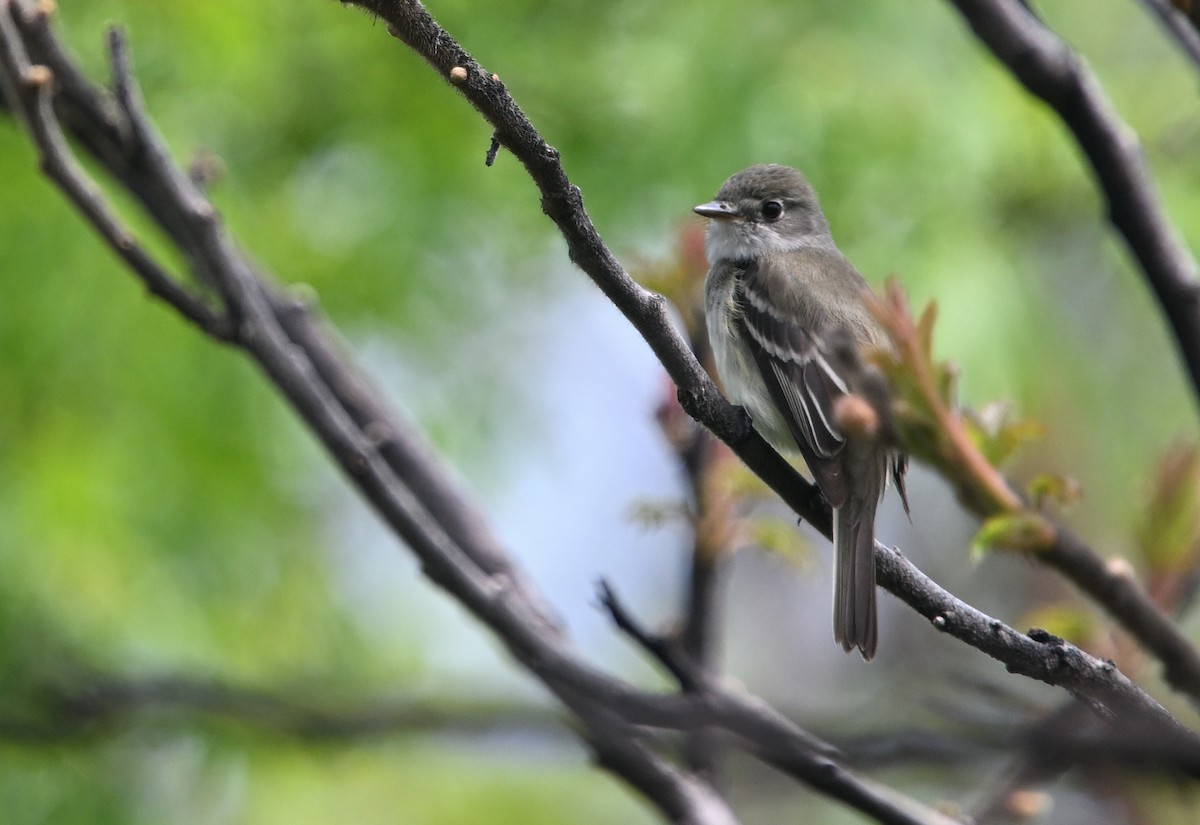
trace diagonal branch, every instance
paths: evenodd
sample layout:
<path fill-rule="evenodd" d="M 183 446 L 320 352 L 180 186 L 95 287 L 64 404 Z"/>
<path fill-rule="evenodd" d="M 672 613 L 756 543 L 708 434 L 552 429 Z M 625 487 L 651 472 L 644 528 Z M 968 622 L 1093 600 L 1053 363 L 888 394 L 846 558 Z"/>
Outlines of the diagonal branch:
<path fill-rule="evenodd" d="M 523 164 L 540 191 L 543 212 L 555 223 L 566 241 L 571 260 L 582 269 L 640 332 L 676 384 L 682 406 L 730 446 L 751 468 L 768 482 L 799 515 L 829 536 L 832 526 L 828 509 L 816 487 L 807 483 L 751 427 L 745 412 L 728 404 L 675 328 L 664 298 L 638 285 L 616 260 L 587 215 L 580 190 L 567 177 L 556 150 L 543 139 L 496 76 L 487 71 L 435 22 L 423 5 L 415 0 L 340 0 L 345 5 L 358 6 L 385 20 L 391 33 L 431 64 L 441 77 L 452 83 L 495 129 L 495 138 Z"/>
<path fill-rule="evenodd" d="M 1169 323 L 1195 392 L 1200 393 L 1200 287 L 1197 264 L 1168 218 L 1140 148 L 1136 135 L 1119 117 L 1097 79 L 1080 58 L 1033 14 L 1021 0 L 951 0 L 977 36 L 1029 91 L 1049 105 L 1068 127 L 1091 167 L 1107 204 L 1108 216 L 1138 262 Z"/>
<path fill-rule="evenodd" d="M 1196 68 L 1200 69 L 1200 35 L 1194 22 L 1167 0 L 1140 0 L 1141 3 L 1157 16 L 1165 29 L 1176 41 L 1180 48 Z"/>
<path fill-rule="evenodd" d="M 967 419 L 948 385 L 949 367 L 933 361 L 932 340 L 935 306 L 931 304 L 916 321 L 897 282 L 889 281 L 883 297 L 874 301 L 873 310 L 891 340 L 892 350 L 877 355 L 877 361 L 892 380 L 894 422 L 914 456 L 927 462 L 952 484 L 964 506 L 993 526 L 998 521 L 1016 549 L 1055 569 L 1098 602 L 1163 663 L 1167 682 L 1200 704 L 1200 652 L 1169 615 L 1165 613 L 1126 566 L 1109 564 L 1074 531 L 1030 504 L 995 467 L 967 428 Z"/>
<path fill-rule="evenodd" d="M 102 147 L 94 156 L 135 195 L 183 252 L 197 278 L 217 292 L 234 324 L 225 340 L 248 353 L 306 423 L 351 481 L 421 560 L 425 574 L 459 600 L 500 637 L 514 657 L 541 680 L 579 720 L 600 764 L 646 796 L 669 820 L 700 825 L 736 821 L 724 802 L 704 781 L 677 768 L 648 747 L 637 726 L 689 731 L 715 726 L 754 743 L 754 749 L 812 787 L 889 823 L 946 825 L 947 818 L 845 769 L 827 756 L 831 749 L 752 696 L 717 687 L 703 696 L 653 694 L 638 690 L 592 667 L 580 657 L 553 616 L 492 539 L 477 511 L 431 459 L 424 443 L 387 409 L 359 374 L 347 367 L 310 309 L 284 297 L 252 269 L 201 192 L 174 165 L 141 105 L 122 36 L 115 34 L 109 39 L 118 94 L 114 102 L 87 84 L 61 49 L 38 50 L 35 45 L 54 39 L 44 16 L 27 13 L 20 1 L 0 0 L 0 67 L 7 89 L 17 90 L 32 65 L 25 51 L 30 48 L 64 78 L 58 94 L 87 90 L 61 107 L 77 118 L 72 131 L 93 133 L 83 146 Z M 5 94 L 42 152 L 57 117 L 49 83 L 42 83 L 34 94 Z M 61 180 L 71 187 L 95 187 L 77 163 L 62 163 Z M 101 233 L 112 228 L 84 212 Z"/>
<path fill-rule="evenodd" d="M 1128 245 L 1155 294 L 1171 328 L 1195 390 L 1200 391 L 1200 283 L 1197 279 L 1197 264 L 1167 216 L 1133 131 L 1122 122 L 1093 74 L 1080 59 L 1019 0 L 952 0 L 977 36 L 1030 92 L 1049 104 L 1068 127 L 1091 166 L 1108 205 L 1109 218 Z M 1200 703 L 1200 652 L 1132 577 L 1110 567 L 1077 535 L 1060 528 L 1057 542 L 1037 558 L 1063 573 L 1115 616 L 1123 626 L 1165 665 L 1167 681 Z"/>
<path fill-rule="evenodd" d="M 151 294 L 167 302 L 187 319 L 218 340 L 225 340 L 231 335 L 227 321 L 212 310 L 200 296 L 181 286 L 136 240 L 105 201 L 99 189 L 88 181 L 72 155 L 56 119 L 52 116 L 49 87 L 55 80 L 54 74 L 44 65 L 31 65 L 19 55 L 6 50 L 2 55 L 4 72 L 0 72 L 0 86 L 6 99 L 20 102 L 15 108 L 33 135 L 35 145 L 40 149 L 40 167 L 58 186 L 109 246 L 139 278 Z M 0 25 L 10 30 L 2 32 L 6 38 L 16 36 L 12 20 L 0 15 Z"/>
<path fill-rule="evenodd" d="M 494 129 L 499 141 L 523 164 L 541 192 L 543 209 L 564 235 L 571 259 L 609 296 L 655 352 L 674 381 L 683 407 L 721 439 L 799 514 L 828 537 L 832 534 L 828 511 L 816 488 L 803 480 L 747 426 L 743 416 L 722 397 L 665 314 L 661 299 L 632 280 L 607 249 L 584 209 L 579 189 L 570 183 L 555 151 L 538 133 L 496 76 L 485 70 L 437 24 L 418 0 L 342 0 L 343 4 L 359 6 L 386 20 L 389 32 L 403 41 L 460 91 Z M 1138 589 L 1106 575 L 1098 554 L 1073 552 L 1087 547 L 1080 541 L 1071 541 L 1070 551 L 1049 556 L 1081 586 L 1094 596 L 1120 593 L 1121 603 L 1132 608 L 1114 613 L 1148 648 L 1167 662 L 1169 673 L 1187 673 L 1177 684 L 1194 696 L 1200 696 L 1200 655 L 1148 598 L 1137 599 Z M 881 585 L 915 607 L 900 583 L 927 579 L 899 554 L 877 544 Z M 981 649 L 1011 665 L 1007 655 L 1019 658 L 1036 655 L 1032 647 L 1019 651 L 994 645 Z M 941 606 L 924 613 L 931 618 L 942 610 L 956 612 L 957 599 L 939 587 L 936 600 Z M 990 638 L 987 629 L 995 620 L 986 617 L 982 632 L 955 636 L 970 643 Z M 1034 678 L 1053 678 L 1051 669 L 1035 668 L 1022 672 L 1043 674 Z M 1197 335 L 1196 355 L 1200 359 L 1200 324 L 1189 328 Z M 1102 664 L 1088 656 L 1093 671 Z M 1093 692 L 1091 700 L 1103 703 L 1100 693 Z M 1140 635 L 1151 624 L 1155 633 Z"/>
<path fill-rule="evenodd" d="M 228 339 L 254 359 L 359 490 L 420 559 L 427 575 L 461 602 L 500 637 L 517 660 L 544 683 L 579 720 L 602 765 L 636 788 L 673 821 L 730 822 L 733 816 L 708 785 L 665 761 L 638 736 L 638 725 L 687 731 L 719 727 L 761 758 L 828 795 L 888 823 L 945 823 L 947 818 L 847 770 L 829 755 L 829 748 L 753 696 L 716 685 L 702 694 L 662 695 L 637 690 L 584 662 L 538 596 L 491 538 L 476 509 L 452 483 L 437 480 L 427 489 L 419 481 L 445 475 L 420 440 L 343 361 L 312 312 L 287 298 L 252 269 L 201 192 L 173 166 L 136 93 L 121 37 L 110 42 L 120 92 L 115 102 L 88 85 L 59 48 L 37 48 L 54 39 L 46 21 L 15 0 L 0 0 L 0 70 L 10 104 L 30 126 L 31 137 L 43 153 L 47 122 L 71 112 L 73 132 L 92 134 L 80 143 L 135 196 L 184 253 L 199 281 L 216 291 L 233 323 Z M 554 172 L 563 189 L 543 193 L 547 211 L 576 227 L 568 237 L 574 260 L 601 273 L 668 365 L 693 413 L 724 435 L 755 470 L 769 477 L 796 508 L 827 528 L 827 517 L 817 497 L 772 450 L 749 432 L 743 415 L 723 401 L 667 320 L 661 303 L 627 278 L 587 221 L 579 196 L 536 131 L 496 126 L 501 142 L 512 151 L 519 132 L 545 150 L 540 170 Z M 1071 690 L 1106 717 L 1128 715 L 1152 729 L 1170 729 L 1191 744 L 1197 740 L 1115 669 L 1045 634 L 1025 636 L 962 603 L 922 575 L 896 551 L 880 551 L 881 581 L 942 629 L 999 659 L 1013 670 Z M 47 82 L 32 96 L 20 90 L 31 65 L 25 50 L 32 50 L 61 81 L 54 101 Z M 403 8 L 436 35 L 426 45 L 436 54 L 463 55 L 416 3 Z M 68 169 L 74 185 L 90 185 L 77 165 Z"/>

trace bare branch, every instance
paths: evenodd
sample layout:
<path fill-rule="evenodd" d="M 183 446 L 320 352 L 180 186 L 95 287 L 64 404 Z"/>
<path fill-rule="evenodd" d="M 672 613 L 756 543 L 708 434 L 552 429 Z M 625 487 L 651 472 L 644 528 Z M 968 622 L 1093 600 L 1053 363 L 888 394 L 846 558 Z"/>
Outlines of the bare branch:
<path fill-rule="evenodd" d="M 347 741 L 406 733 L 486 734 L 497 731 L 537 731 L 549 734 L 564 734 L 561 715 L 544 708 L 513 705 L 459 705 L 411 700 L 377 700 L 346 708 L 335 708 L 306 701 L 283 692 L 249 688 L 212 679 L 191 678 L 175 675 L 134 678 L 87 674 L 73 676 L 69 683 L 48 683 L 30 691 L 43 710 L 35 720 L 25 714 L 0 716 L 0 740 L 53 744 L 106 732 L 130 717 L 167 712 L 230 720 L 251 728 L 314 742 Z"/>
<path fill-rule="evenodd" d="M 86 178 L 69 149 L 52 111 L 51 101 L 53 84 L 57 81 L 53 71 L 44 65 L 32 65 L 22 51 L 5 49 L 0 55 L 4 63 L 0 81 L 6 100 L 17 102 L 14 108 L 21 115 L 41 154 L 40 163 L 43 172 L 57 184 L 102 238 L 141 280 L 151 294 L 167 302 L 186 318 L 216 339 L 225 340 L 231 334 L 226 320 L 215 313 L 199 297 L 183 287 L 138 244 L 131 233 L 107 205 L 100 190 Z M 15 22 L 7 14 L 0 14 L 0 33 L 7 42 L 16 42 Z"/>
<path fill-rule="evenodd" d="M 1070 130 L 1091 165 L 1108 204 L 1109 217 L 1132 251 L 1170 324 L 1195 389 L 1200 390 L 1200 284 L 1197 280 L 1197 265 L 1167 217 L 1133 131 L 1121 121 L 1099 83 L 1079 58 L 1024 5 L 1016 0 L 952 0 L 976 34 L 1027 88 L 1056 111 Z M 1081 538 L 1058 525 L 1058 542 L 1038 558 L 1066 575 L 1120 621 L 1149 650 L 1164 663 L 1168 682 L 1200 704 L 1200 652 L 1132 577 L 1110 567 Z"/>
<path fill-rule="evenodd" d="M 693 660 L 676 640 L 648 632 L 638 623 L 619 599 L 608 581 L 601 580 L 597 586 L 599 602 L 612 618 L 614 625 L 663 665 L 685 690 L 704 691 L 711 681 L 708 674 Z"/>
<path fill-rule="evenodd" d="M 10 16 L 18 0 L 0 0 L 0 67 L 9 101 L 30 126 L 31 137 L 43 152 L 47 123 L 70 111 L 75 131 L 91 134 L 79 143 L 137 197 L 184 253 L 196 277 L 220 296 L 233 323 L 227 338 L 255 360 L 360 491 L 421 560 L 426 574 L 460 601 L 503 640 L 514 657 L 541 680 L 577 716 L 602 765 L 615 772 L 676 822 L 729 822 L 733 815 L 707 784 L 663 761 L 637 734 L 640 725 L 685 731 L 720 727 L 763 759 L 828 795 L 888 823 L 946 823 L 947 818 L 853 774 L 828 756 L 828 747 L 754 697 L 718 685 L 696 694 L 664 695 L 641 692 L 593 668 L 579 656 L 553 616 L 492 539 L 475 508 L 429 457 L 426 447 L 341 358 L 308 311 L 283 296 L 253 270 L 202 193 L 173 163 L 142 107 L 120 35 L 110 41 L 119 95 L 112 107 L 81 78 L 54 40 L 45 21 L 27 13 Z M 587 219 L 578 190 L 569 184 L 554 153 L 525 120 L 496 79 L 486 74 L 432 21 L 418 3 L 371 3 L 368 8 L 388 6 L 393 31 L 419 45 L 430 62 L 467 70 L 460 87 L 492 121 L 502 145 L 520 156 L 543 192 L 543 207 L 563 230 L 573 257 L 636 324 L 667 366 L 689 411 L 717 431 L 801 513 L 828 532 L 828 515 L 817 493 L 749 429 L 743 413 L 727 405 L 671 326 L 660 299 L 641 289 L 622 271 Z M 880 581 L 944 630 L 1004 662 L 1013 671 L 1068 688 L 1108 719 L 1125 715 L 1191 743 L 1196 738 L 1118 671 L 1045 634 L 1023 635 L 952 597 L 891 549 L 879 549 Z M 16 94 L 24 77 L 22 57 L 31 48 L 64 79 L 54 104 Z M 90 184 L 76 164 L 64 187 Z"/>
<path fill-rule="evenodd" d="M 706 783 L 673 767 L 647 747 L 636 731 L 639 724 L 687 731 L 717 726 L 743 737 L 816 788 L 890 823 L 945 823 L 947 819 L 893 792 L 884 792 L 821 755 L 829 749 L 756 698 L 720 689 L 703 696 L 667 696 L 641 692 L 591 667 L 579 657 L 552 615 L 499 549 L 470 504 L 399 418 L 390 413 L 358 373 L 348 368 L 304 307 L 283 297 L 255 273 L 227 233 L 201 191 L 175 166 L 141 105 L 122 37 L 115 32 L 110 39 L 119 102 L 115 115 L 91 89 L 62 108 L 73 113 L 75 130 L 94 133 L 84 147 L 97 147 L 96 158 L 147 207 L 149 213 L 181 248 L 198 279 L 220 294 L 234 323 L 228 340 L 250 355 L 321 441 L 352 482 L 421 560 L 426 574 L 463 603 L 505 642 L 513 656 L 540 679 L 584 725 L 583 737 L 595 748 L 599 762 L 642 793 L 674 822 L 725 824 L 735 820 L 725 804 Z M 43 20 L 13 10 L 15 0 L 0 0 L 2 69 L 7 79 L 18 78 L 24 50 L 54 38 Z M 39 147 L 57 114 L 49 105 L 31 106 L 12 96 Z M 61 89 L 88 88 L 61 49 L 46 49 L 72 81 Z M 92 185 L 75 164 L 66 186 Z M 21 29 L 32 30 L 30 39 L 21 39 Z"/>
<path fill-rule="evenodd" d="M 1083 62 L 1019 0 L 951 0 L 977 36 L 1029 91 L 1047 103 L 1063 120 L 1090 164 L 1107 203 L 1108 217 L 1132 251 L 1168 320 L 1195 392 L 1200 393 L 1200 283 L 1197 279 L 1197 264 L 1168 218 L 1133 131 L 1119 117 L 1095 76 Z"/>
<path fill-rule="evenodd" d="M 1187 696 L 1194 705 L 1200 705 L 1200 654 L 1192 641 L 1153 600 L 1128 566 L 1107 562 L 1079 536 L 1064 525 L 1056 523 L 1057 538 L 1052 546 L 1037 554 L 1038 560 L 1060 571 L 1112 615 L 1150 652 L 1162 663 L 1166 681 Z"/>
<path fill-rule="evenodd" d="M 494 129 L 497 140 L 523 164 L 540 191 L 543 211 L 556 224 L 566 241 L 571 260 L 582 269 L 640 332 L 674 380 L 684 409 L 728 444 L 750 467 L 773 487 L 796 512 L 828 536 L 832 528 L 828 508 L 816 487 L 805 482 L 752 428 L 745 412 L 727 403 L 675 328 L 662 297 L 641 287 L 624 270 L 603 241 L 584 209 L 581 192 L 568 180 L 556 150 L 542 138 L 496 76 L 482 68 L 415 0 L 340 0 L 345 5 L 358 6 L 387 21 L 389 31 L 426 60 L 448 83 L 455 68 L 466 73 L 453 86 L 479 111 Z"/>
<path fill-rule="evenodd" d="M 603 243 L 587 215 L 577 188 L 570 183 L 554 149 L 543 140 L 495 76 L 485 70 L 451 38 L 416 0 L 343 0 L 344 4 L 359 6 L 385 19 L 391 32 L 428 61 L 446 79 L 455 67 L 467 70 L 464 81 L 453 84 L 495 129 L 504 146 L 522 162 L 541 191 L 543 209 L 562 231 L 572 260 L 614 301 L 659 357 L 679 389 L 680 401 L 688 412 L 721 438 L 802 517 L 829 536 L 831 531 L 828 510 L 815 488 L 802 480 L 752 431 L 747 431 L 743 418 L 722 398 L 677 331 L 666 318 L 661 302 L 627 275 Z M 1105 705 L 1106 679 L 1081 679 L 1057 668 L 1036 665 L 1044 656 L 1030 640 L 1008 628 L 1002 643 L 991 627 L 1002 624 L 972 609 L 969 614 L 954 607 L 961 602 L 934 584 L 895 551 L 877 544 L 880 584 L 931 618 L 946 613 L 956 619 L 941 628 L 1006 663 L 1012 669 L 1057 685 L 1062 677 L 1099 707 Z M 1134 702 L 1147 712 L 1161 716 L 1165 711 L 1124 677 L 1070 645 L 1079 665 L 1091 674 L 1110 673 L 1121 678 L 1112 684 L 1114 701 L 1120 706 L 1137 693 L 1143 698 Z M 1146 600 L 1138 605 L 1152 615 L 1158 611 Z M 1192 646 L 1174 629 L 1175 636 L 1187 649 Z M 1174 627 L 1163 617 L 1158 629 Z M 916 593 L 904 589 L 922 582 Z M 1194 328 L 1200 344 L 1200 328 Z"/>
<path fill-rule="evenodd" d="M 648 748 L 633 728 L 617 718 L 598 719 L 593 716 L 601 711 L 576 710 L 587 725 L 586 737 L 596 752 L 599 765 L 624 780 L 647 798 L 653 801 L 670 820 L 685 825 L 736 825 L 737 821 L 725 802 L 710 785 L 694 775 L 682 771 Z"/>

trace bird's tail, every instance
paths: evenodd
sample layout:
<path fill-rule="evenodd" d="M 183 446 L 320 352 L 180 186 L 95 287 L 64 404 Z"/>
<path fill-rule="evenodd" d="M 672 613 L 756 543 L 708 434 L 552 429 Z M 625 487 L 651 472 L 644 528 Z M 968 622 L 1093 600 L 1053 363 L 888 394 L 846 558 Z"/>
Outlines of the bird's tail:
<path fill-rule="evenodd" d="M 878 632 L 876 611 L 874 535 L 875 501 L 871 501 L 866 507 L 856 507 L 852 501 L 835 512 L 834 541 L 836 549 L 836 562 L 834 608 L 834 637 L 847 653 L 857 647 L 865 660 L 871 660 L 876 652 Z"/>

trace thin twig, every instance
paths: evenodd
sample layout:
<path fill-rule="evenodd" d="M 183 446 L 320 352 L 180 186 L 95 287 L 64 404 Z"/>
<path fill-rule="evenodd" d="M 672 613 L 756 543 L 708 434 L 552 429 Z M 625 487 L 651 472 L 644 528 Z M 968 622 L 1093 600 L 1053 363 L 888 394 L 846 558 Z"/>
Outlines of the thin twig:
<path fill-rule="evenodd" d="M 609 614 L 615 626 L 655 658 L 666 668 L 685 690 L 695 691 L 704 689 L 708 680 L 707 675 L 686 654 L 675 639 L 648 632 L 642 627 L 620 601 L 610 584 L 602 579 L 596 587 L 600 604 Z"/>
<path fill-rule="evenodd" d="M 40 153 L 40 165 L 44 173 L 54 181 L 106 243 L 129 267 L 152 295 L 168 303 L 187 319 L 218 340 L 227 340 L 231 333 L 227 320 L 215 312 L 197 295 L 180 285 L 144 248 L 108 206 L 100 189 L 88 180 L 72 155 L 52 110 L 51 100 L 55 75 L 44 65 L 32 65 L 21 51 L 5 49 L 0 57 L 4 62 L 4 71 L 0 73 L 0 81 L 7 99 L 21 102 L 15 107 L 33 135 L 34 143 Z M 7 14 L 0 14 L 0 26 L 5 40 L 11 42 L 17 39 L 14 21 Z"/>

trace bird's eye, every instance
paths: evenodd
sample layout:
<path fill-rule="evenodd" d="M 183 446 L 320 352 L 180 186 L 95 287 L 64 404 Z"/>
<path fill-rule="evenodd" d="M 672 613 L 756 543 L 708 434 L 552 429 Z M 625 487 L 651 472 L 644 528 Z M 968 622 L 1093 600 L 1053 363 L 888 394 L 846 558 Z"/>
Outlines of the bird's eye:
<path fill-rule="evenodd" d="M 780 201 L 774 200 L 769 200 L 764 202 L 761 208 L 761 213 L 766 221 L 773 222 L 779 219 L 782 215 L 784 211 L 784 206 Z"/>

